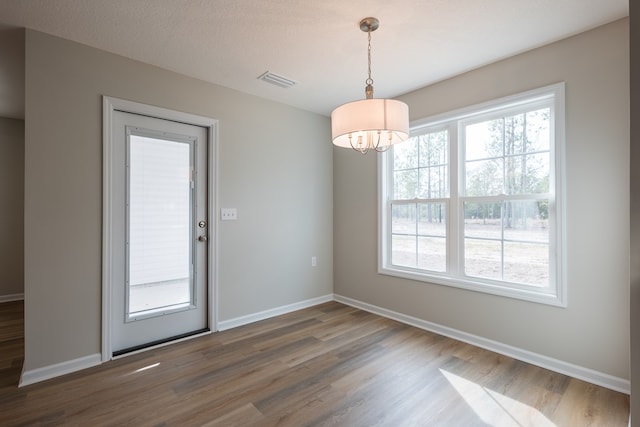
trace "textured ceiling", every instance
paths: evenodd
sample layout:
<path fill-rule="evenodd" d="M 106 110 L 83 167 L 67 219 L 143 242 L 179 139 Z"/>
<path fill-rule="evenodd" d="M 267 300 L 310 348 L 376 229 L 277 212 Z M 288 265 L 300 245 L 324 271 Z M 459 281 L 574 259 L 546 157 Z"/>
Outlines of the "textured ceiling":
<path fill-rule="evenodd" d="M 367 67 L 366 54 L 366 34 L 359 30 L 358 23 L 362 17 L 374 16 L 380 19 L 380 29 L 372 34 L 373 74 L 376 97 L 393 97 L 495 61 L 584 31 L 628 15 L 628 0 L 225 0 L 0 0 L 0 24 L 35 29 L 207 81 L 326 115 L 335 107 L 345 102 L 363 98 Z M 296 81 L 298 85 L 284 90 L 256 79 L 268 70 Z M 0 40 L 0 60 L 3 54 Z"/>

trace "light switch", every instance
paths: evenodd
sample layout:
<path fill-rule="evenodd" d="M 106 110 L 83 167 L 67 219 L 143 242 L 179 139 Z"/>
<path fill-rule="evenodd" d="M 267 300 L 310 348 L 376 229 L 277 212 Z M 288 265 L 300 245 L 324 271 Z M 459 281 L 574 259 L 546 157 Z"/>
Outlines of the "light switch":
<path fill-rule="evenodd" d="M 221 220 L 225 221 L 226 220 L 236 220 L 237 218 L 237 209 L 235 208 L 222 208 L 221 211 Z"/>

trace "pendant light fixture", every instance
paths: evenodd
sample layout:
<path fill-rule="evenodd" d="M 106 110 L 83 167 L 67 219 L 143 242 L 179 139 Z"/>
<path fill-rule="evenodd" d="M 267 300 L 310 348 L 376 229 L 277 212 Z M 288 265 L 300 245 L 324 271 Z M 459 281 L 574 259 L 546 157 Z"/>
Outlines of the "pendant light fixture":
<path fill-rule="evenodd" d="M 361 19 L 359 25 L 361 30 L 368 33 L 368 76 L 365 89 L 366 99 L 345 104 L 338 107 L 331 113 L 332 133 L 333 144 L 340 147 L 350 147 L 365 155 L 370 149 L 379 152 L 386 151 L 391 145 L 407 140 L 409 133 L 408 105 L 400 101 L 389 99 L 373 99 L 373 80 L 371 76 L 371 33 L 379 28 L 379 19 L 371 17 Z"/>

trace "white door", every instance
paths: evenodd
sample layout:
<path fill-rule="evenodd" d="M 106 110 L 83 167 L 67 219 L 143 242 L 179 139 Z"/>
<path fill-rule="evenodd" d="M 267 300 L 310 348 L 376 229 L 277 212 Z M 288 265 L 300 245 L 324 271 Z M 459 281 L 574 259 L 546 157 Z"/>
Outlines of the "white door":
<path fill-rule="evenodd" d="M 207 128 L 114 110 L 112 124 L 112 225 L 111 350 L 114 356 L 202 332 L 208 331 L 207 265 L 208 235 L 208 213 Z"/>

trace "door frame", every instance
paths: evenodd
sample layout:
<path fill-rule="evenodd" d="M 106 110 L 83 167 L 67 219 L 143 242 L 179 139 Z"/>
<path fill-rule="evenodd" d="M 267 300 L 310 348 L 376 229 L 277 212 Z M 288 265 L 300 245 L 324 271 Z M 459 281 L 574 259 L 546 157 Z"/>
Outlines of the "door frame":
<path fill-rule="evenodd" d="M 207 278 L 207 319 L 210 331 L 204 334 L 217 331 L 218 296 L 217 278 L 218 274 L 217 254 L 218 250 L 217 215 L 218 149 L 218 120 L 207 117 L 191 114 L 107 96 L 103 96 L 103 154 L 102 177 L 103 181 L 102 234 L 102 296 L 101 361 L 105 362 L 112 359 L 111 337 L 112 331 L 112 291 L 114 284 L 112 273 L 113 266 L 111 232 L 113 226 L 112 205 L 115 190 L 112 185 L 113 173 L 113 115 L 118 111 L 152 117 L 206 128 L 207 137 L 208 189 L 208 225 Z"/>

